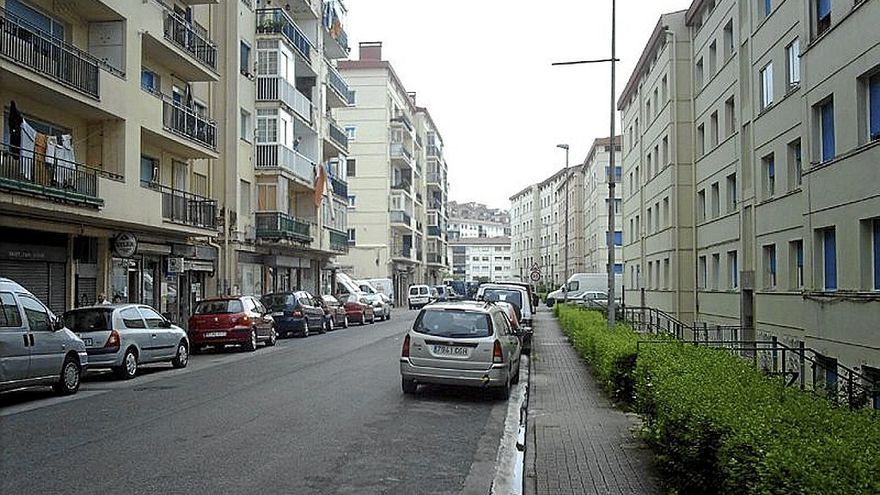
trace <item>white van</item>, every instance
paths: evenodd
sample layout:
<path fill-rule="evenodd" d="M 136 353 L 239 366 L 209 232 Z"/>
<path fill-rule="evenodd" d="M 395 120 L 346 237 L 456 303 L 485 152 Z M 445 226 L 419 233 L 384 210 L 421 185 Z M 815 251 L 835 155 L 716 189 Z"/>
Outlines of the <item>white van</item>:
<path fill-rule="evenodd" d="M 580 298 L 586 291 L 598 291 L 607 292 L 608 286 L 608 277 L 607 273 L 575 273 L 566 282 L 569 300 Z M 618 299 L 623 281 L 622 274 L 615 274 L 614 276 L 616 291 L 616 299 Z"/>
<path fill-rule="evenodd" d="M 336 286 L 333 295 L 337 296 L 340 300 L 347 299 L 346 296 L 353 295 L 362 295 L 364 294 L 357 283 L 349 276 L 343 273 L 336 273 Z"/>
<path fill-rule="evenodd" d="M 426 285 L 411 285 L 409 288 L 407 300 L 408 304 L 410 310 L 423 307 L 431 302 L 431 289 Z"/>
<path fill-rule="evenodd" d="M 383 294 L 393 301 L 395 300 L 395 296 L 393 288 L 393 283 L 392 279 L 388 278 L 376 278 L 374 279 L 367 279 L 365 280 L 371 284 L 378 292 Z"/>

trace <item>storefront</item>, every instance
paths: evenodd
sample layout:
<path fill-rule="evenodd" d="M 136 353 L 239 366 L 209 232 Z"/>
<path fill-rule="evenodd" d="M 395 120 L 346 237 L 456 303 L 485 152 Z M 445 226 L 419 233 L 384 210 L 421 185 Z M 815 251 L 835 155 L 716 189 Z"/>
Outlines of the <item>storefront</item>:
<path fill-rule="evenodd" d="M 70 308 L 68 293 L 70 286 L 68 266 L 68 235 L 6 228 L 0 230 L 0 236 L 4 239 L 0 244 L 0 276 L 10 278 L 30 291 L 56 313 L 60 313 Z"/>

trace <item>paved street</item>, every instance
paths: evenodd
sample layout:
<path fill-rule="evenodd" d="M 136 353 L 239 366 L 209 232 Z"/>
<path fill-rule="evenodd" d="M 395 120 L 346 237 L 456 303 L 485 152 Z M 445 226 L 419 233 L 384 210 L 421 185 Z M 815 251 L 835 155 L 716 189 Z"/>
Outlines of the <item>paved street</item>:
<path fill-rule="evenodd" d="M 299 339 L 281 340 L 275 348 L 260 348 L 255 354 L 232 351 L 194 356 L 188 368 L 177 371 L 165 366 L 144 369 L 142 376 L 124 383 L 103 375 L 90 375 L 77 395 L 60 399 L 43 390 L 0 395 L 0 493 L 195 493 L 487 493 L 494 473 L 494 462 L 507 404 L 464 389 L 423 388 L 415 399 L 401 395 L 397 359 L 403 334 L 417 312 L 398 311 L 391 321 Z"/>

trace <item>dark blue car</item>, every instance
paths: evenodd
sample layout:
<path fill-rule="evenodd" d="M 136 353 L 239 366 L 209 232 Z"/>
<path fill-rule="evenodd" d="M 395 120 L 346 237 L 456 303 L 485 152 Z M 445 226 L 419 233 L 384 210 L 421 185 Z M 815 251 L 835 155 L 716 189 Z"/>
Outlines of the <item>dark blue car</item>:
<path fill-rule="evenodd" d="M 296 292 L 281 292 L 264 295 L 260 300 L 275 320 L 275 330 L 279 337 L 285 337 L 293 335 L 307 337 L 311 332 L 325 333 L 325 313 L 319 302 L 309 293 L 305 291 Z"/>

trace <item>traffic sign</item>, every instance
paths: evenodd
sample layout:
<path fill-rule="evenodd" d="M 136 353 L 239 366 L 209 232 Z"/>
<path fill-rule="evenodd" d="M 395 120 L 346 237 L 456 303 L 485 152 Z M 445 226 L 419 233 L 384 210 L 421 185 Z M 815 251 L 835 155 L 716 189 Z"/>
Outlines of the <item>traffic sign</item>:
<path fill-rule="evenodd" d="M 530 279 L 532 282 L 536 282 L 540 281 L 541 277 L 541 275 L 540 271 L 532 271 L 530 274 Z"/>

